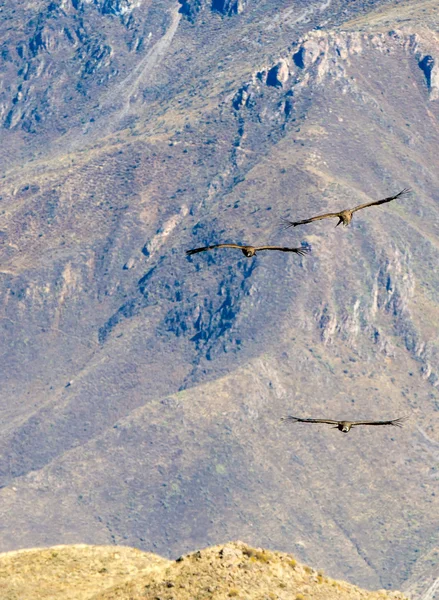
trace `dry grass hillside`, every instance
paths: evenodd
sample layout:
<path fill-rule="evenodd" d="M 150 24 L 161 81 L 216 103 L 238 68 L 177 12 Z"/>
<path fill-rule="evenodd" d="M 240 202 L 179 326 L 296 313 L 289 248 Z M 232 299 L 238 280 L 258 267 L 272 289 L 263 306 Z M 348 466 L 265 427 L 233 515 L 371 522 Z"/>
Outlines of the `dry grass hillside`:
<path fill-rule="evenodd" d="M 83 600 L 90 599 L 103 590 L 117 585 L 140 575 L 150 575 L 155 572 L 160 573 L 168 566 L 169 561 L 156 555 L 128 547 L 100 546 L 79 545 L 59 546 L 42 549 L 30 549 L 0 554 L 0 597 L 4 600 L 47 600 L 51 599 L 74 600 Z"/>
<path fill-rule="evenodd" d="M 290 554 L 253 548 L 241 542 L 234 542 L 198 551 L 172 561 L 128 547 L 74 546 L 58 546 L 39 550 L 35 549 L 0 554 L 0 594 L 3 600 L 226 600 L 230 598 L 252 600 L 366 600 L 405 599 L 401 592 L 368 592 L 348 583 L 328 578 L 323 572 L 301 564 Z"/>

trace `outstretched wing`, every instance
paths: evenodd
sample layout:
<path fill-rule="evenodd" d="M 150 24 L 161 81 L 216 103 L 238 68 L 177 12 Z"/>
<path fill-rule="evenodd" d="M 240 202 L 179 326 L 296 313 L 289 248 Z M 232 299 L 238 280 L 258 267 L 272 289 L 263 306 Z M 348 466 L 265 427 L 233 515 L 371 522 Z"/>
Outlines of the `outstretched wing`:
<path fill-rule="evenodd" d="M 283 252 L 293 252 L 303 256 L 307 254 L 311 251 L 311 249 L 307 247 L 291 248 L 287 247 L 267 246 L 263 246 L 259 247 L 254 248 L 256 251 L 269 250 L 275 250 Z"/>
<path fill-rule="evenodd" d="M 408 188 L 405 188 L 397 194 L 393 196 L 383 199 L 359 205 L 352 209 L 352 213 L 359 210 L 370 206 L 383 204 L 394 200 L 402 196 L 404 196 L 410 193 L 412 191 Z"/>
<path fill-rule="evenodd" d="M 282 219 L 282 224 L 287 228 L 310 223 L 314 221 L 321 220 L 327 218 L 339 217 L 339 213 L 326 213 L 321 215 L 320 215 L 307 219 L 301 221 L 293 222 L 286 219 Z"/>
<path fill-rule="evenodd" d="M 385 421 L 360 421 L 352 422 L 352 426 L 363 425 L 375 425 L 373 426 L 382 425 L 389 425 L 393 426 L 402 427 L 403 423 L 408 417 L 402 417 L 397 419 Z"/>
<path fill-rule="evenodd" d="M 282 417 L 281 420 L 284 421 L 298 422 L 315 423 L 322 423 L 329 424 L 338 425 L 339 421 L 334 420 L 322 419 L 303 418 L 299 418 L 292 416 L 288 416 L 286 417 Z"/>
<path fill-rule="evenodd" d="M 225 247 L 230 248 L 235 248 L 240 249 L 243 247 L 236 244 L 218 244 L 216 245 L 215 245 L 204 247 L 194 249 L 186 251 L 187 256 L 188 255 L 192 255 L 201 252 L 206 251 L 217 248 L 221 248 Z"/>

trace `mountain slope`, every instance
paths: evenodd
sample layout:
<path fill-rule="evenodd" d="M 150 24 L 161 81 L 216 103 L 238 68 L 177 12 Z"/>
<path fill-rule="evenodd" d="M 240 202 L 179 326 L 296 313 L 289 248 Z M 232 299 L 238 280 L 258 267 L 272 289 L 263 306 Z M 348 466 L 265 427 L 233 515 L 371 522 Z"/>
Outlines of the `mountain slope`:
<path fill-rule="evenodd" d="M 6 171 L 2 181 L 1 327 L 2 335 L 1 512 L 7 525 L 0 537 L 1 549 L 68 543 L 126 543 L 171 556 L 227 538 L 246 537 L 252 544 L 294 551 L 302 559 L 321 566 L 332 575 L 370 587 L 401 587 L 416 570 L 416 560 L 437 546 L 438 335 L 438 170 L 437 40 L 436 3 L 340 3 L 285 6 L 269 3 L 246 4 L 239 15 L 225 16 L 205 5 L 190 15 L 177 13 L 175 5 L 139 6 L 130 13 L 139 28 L 149 28 L 145 11 L 153 10 L 154 38 L 139 54 L 130 50 L 125 15 L 108 12 L 103 3 L 58 9 L 59 24 L 87 22 L 87 29 L 111 39 L 108 68 L 120 61 L 119 74 L 99 84 L 93 75 L 89 98 L 68 113 L 65 131 L 56 129 L 54 116 L 32 130 L 4 121 Z M 338 418 L 410 418 L 403 430 L 354 430 L 346 437 L 330 429 L 280 425 L 280 417 L 289 414 Z M 301 218 L 387 196 L 407 186 L 413 189 L 412 197 L 357 213 L 348 230 L 326 221 L 282 232 L 280 217 Z M 310 257 L 259 255 L 253 261 L 227 250 L 186 258 L 187 248 L 222 241 L 312 245 Z M 51 55 L 55 68 L 37 83 L 47 91 L 69 64 Z M 23 66 L 19 52 L 5 82 L 12 83 Z M 42 104 L 34 87 L 22 114 Z M 50 97 L 48 115 L 64 104 L 58 93 Z M 39 3 L 46 19 L 47 3 Z"/>
<path fill-rule="evenodd" d="M 6 553 L 0 555 L 1 590 L 6 597 L 12 599 L 30 595 L 37 600 L 74 598 L 76 600 L 121 598 L 155 598 L 159 597 L 188 599 L 203 594 L 218 599 L 234 597 L 261 598 L 294 598 L 325 599 L 366 598 L 370 600 L 392 598 L 404 600 L 401 592 L 367 592 L 341 581 L 335 581 L 328 578 L 321 572 L 300 564 L 291 555 L 252 548 L 240 541 L 202 550 L 174 561 L 168 561 L 156 555 L 144 553 L 128 547 L 70 546 L 57 546 L 46 549 Z M 32 577 L 32 587 L 29 587 L 29 577 Z"/>

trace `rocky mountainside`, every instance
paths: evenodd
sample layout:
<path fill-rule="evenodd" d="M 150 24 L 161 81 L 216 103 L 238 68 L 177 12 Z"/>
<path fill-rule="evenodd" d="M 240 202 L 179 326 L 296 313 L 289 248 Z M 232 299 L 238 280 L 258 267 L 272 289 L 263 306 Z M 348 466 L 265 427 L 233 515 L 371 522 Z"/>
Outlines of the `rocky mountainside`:
<path fill-rule="evenodd" d="M 190 600 L 201 597 L 218 599 L 237 598 L 280 600 L 358 600 L 383 600 L 387 599 L 404 600 L 404 596 L 399 592 L 367 592 L 345 582 L 332 580 L 322 572 L 297 562 L 292 555 L 258 548 L 253 548 L 241 542 L 235 542 L 197 551 L 174 561 L 167 560 L 159 556 L 123 546 L 95 546 L 77 545 L 28 550 L 0 554 L 0 588 L 4 597 L 10 600 L 32 596 L 35 600 L 85 600 L 136 599 Z"/>
<path fill-rule="evenodd" d="M 438 547 L 439 344 L 438 211 L 439 75 L 438 2 L 294 2 L 250 0 L 246 3 L 47 2 L 2 6 L 3 71 L 0 91 L 2 138 L 0 293 L 1 358 L 0 549 L 5 550 L 62 543 L 127 544 L 170 557 L 228 539 L 245 538 L 252 544 L 294 552 L 303 561 L 322 566 L 328 574 L 371 588 L 411 588 L 418 599 L 436 584 L 434 549 Z M 351 419 L 409 417 L 404 430 L 354 429 L 348 437 L 324 427 L 279 424 L 284 414 Z M 281 217 L 299 219 L 388 196 L 406 187 L 413 188 L 411 197 L 357 213 L 347 230 L 327 220 L 284 232 Z M 311 246 L 310 256 L 261 254 L 252 260 L 226 250 L 186 257 L 185 249 L 212 243 L 239 242 Z"/>

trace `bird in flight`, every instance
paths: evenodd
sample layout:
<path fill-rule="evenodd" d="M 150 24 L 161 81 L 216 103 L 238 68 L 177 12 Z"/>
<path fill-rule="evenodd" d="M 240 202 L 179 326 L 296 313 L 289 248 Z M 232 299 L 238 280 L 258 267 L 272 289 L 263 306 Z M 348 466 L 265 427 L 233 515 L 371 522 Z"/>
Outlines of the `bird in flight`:
<path fill-rule="evenodd" d="M 345 227 L 349 225 L 352 219 L 354 212 L 371 206 L 378 205 L 390 202 L 411 192 L 410 188 L 406 188 L 395 195 L 387 198 L 362 204 L 350 209 L 346 209 L 342 211 L 333 213 L 327 213 L 303 220 L 294 222 L 285 219 L 283 222 L 287 228 L 310 223 L 314 221 L 330 218 L 337 217 L 339 220 L 336 227 L 342 223 Z"/>
<path fill-rule="evenodd" d="M 186 251 L 186 255 L 192 255 L 197 253 L 206 251 L 218 248 L 232 248 L 241 250 L 243 254 L 247 257 L 251 257 L 255 256 L 257 252 L 267 250 L 274 250 L 284 252 L 292 252 L 303 256 L 304 255 L 310 252 L 310 247 L 304 247 L 294 248 L 271 246 L 264 246 L 256 247 L 247 245 L 243 246 L 237 244 L 229 243 L 220 244 L 204 247 L 194 249 Z"/>
<path fill-rule="evenodd" d="M 407 417 L 402 417 L 397 419 L 385 421 L 342 421 L 323 419 L 299 418 L 292 416 L 288 416 L 281 419 L 283 421 L 313 423 L 321 423 L 335 425 L 336 428 L 345 433 L 349 432 L 352 427 L 363 425 L 372 425 L 376 426 L 381 425 L 388 425 L 402 427 L 403 422 L 405 421 Z"/>

